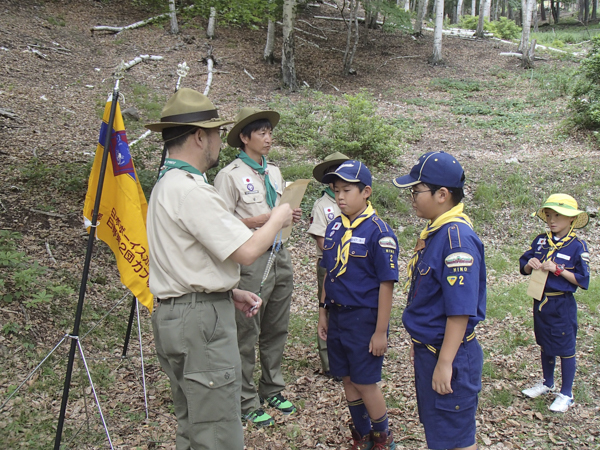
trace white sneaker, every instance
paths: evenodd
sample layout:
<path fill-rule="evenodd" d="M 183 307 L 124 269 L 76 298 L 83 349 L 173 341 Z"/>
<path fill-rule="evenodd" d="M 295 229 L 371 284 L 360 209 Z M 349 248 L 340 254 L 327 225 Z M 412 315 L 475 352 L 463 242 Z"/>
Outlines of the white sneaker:
<path fill-rule="evenodd" d="M 574 401 L 573 397 L 569 397 L 561 393 L 556 393 L 557 396 L 553 403 L 548 407 L 550 411 L 557 412 L 566 412 L 570 406 L 574 405 Z"/>
<path fill-rule="evenodd" d="M 526 396 L 532 398 L 536 398 L 542 395 L 547 394 L 553 392 L 555 388 L 554 385 L 551 387 L 544 385 L 543 382 L 539 382 L 539 383 L 530 388 L 523 390 L 522 393 Z"/>

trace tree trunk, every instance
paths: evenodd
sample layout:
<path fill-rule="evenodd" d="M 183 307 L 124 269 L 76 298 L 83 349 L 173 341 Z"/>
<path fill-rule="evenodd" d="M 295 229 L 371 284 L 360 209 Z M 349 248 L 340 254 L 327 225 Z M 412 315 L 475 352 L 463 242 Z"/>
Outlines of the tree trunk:
<path fill-rule="evenodd" d="M 423 22 L 426 12 L 428 8 L 428 4 L 429 0 L 418 0 L 418 6 L 417 17 L 415 23 L 414 30 L 414 34 L 420 36 L 422 33 L 422 28 Z"/>
<path fill-rule="evenodd" d="M 522 0 L 523 15 L 523 19 L 522 36 L 520 47 L 523 55 L 522 62 L 523 68 L 528 69 L 533 67 L 533 63 L 534 61 L 533 56 L 531 51 L 530 53 L 530 44 L 529 40 L 531 24 L 531 20 L 533 9 L 536 4 L 536 0 Z"/>
<path fill-rule="evenodd" d="M 345 76 L 351 73 L 353 59 L 357 46 L 359 35 L 358 20 L 357 13 L 359 4 L 359 0 L 350 0 L 349 8 L 350 14 L 350 19 L 348 25 L 347 23 L 348 29 L 346 47 L 344 55 L 343 66 L 343 72 Z M 351 49 L 352 39 L 353 34 L 354 36 L 354 42 Z"/>
<path fill-rule="evenodd" d="M 471 16 L 476 16 L 476 0 L 471 0 Z"/>
<path fill-rule="evenodd" d="M 555 23 L 558 24 L 560 19 L 560 1 L 558 0 L 556 2 L 556 14 Z"/>
<path fill-rule="evenodd" d="M 597 8 L 598 0 L 593 0 L 592 15 L 592 20 L 596 20 L 597 18 Z"/>
<path fill-rule="evenodd" d="M 178 34 L 179 30 L 178 31 L 178 26 L 176 14 L 175 0 L 169 0 L 170 21 L 171 27 L 171 33 L 174 34 Z"/>
<path fill-rule="evenodd" d="M 494 17 L 493 19 L 494 21 L 498 21 L 499 19 L 499 8 L 501 1 L 502 0 L 496 0 L 495 7 Z"/>
<path fill-rule="evenodd" d="M 410 11 L 410 0 L 405 0 L 404 5 L 404 11 L 406 11 L 406 12 Z M 400 0 L 398 0 L 399 3 Z"/>
<path fill-rule="evenodd" d="M 538 23 L 537 4 L 537 2 L 534 6 L 533 12 L 533 16 L 532 21 L 533 19 L 534 32 L 539 32 Z"/>
<path fill-rule="evenodd" d="M 588 25 L 589 17 L 589 0 L 583 0 L 584 4 L 584 24 L 587 25 Z"/>
<path fill-rule="evenodd" d="M 294 52 L 295 48 L 294 43 L 294 19 L 296 0 L 284 0 L 283 5 L 283 34 L 282 57 L 282 74 L 283 84 L 291 90 L 297 89 L 297 82 L 294 58 Z"/>
<path fill-rule="evenodd" d="M 435 7 L 436 10 L 435 19 L 434 37 L 433 44 L 433 53 L 429 63 L 436 65 L 443 63 L 442 56 L 442 34 L 444 14 L 444 0 L 436 0 Z"/>
<path fill-rule="evenodd" d="M 476 31 L 474 35 L 478 37 L 483 38 L 484 36 L 484 19 L 485 15 L 486 5 L 489 1 L 490 0 L 481 0 L 479 12 L 479 18 L 477 27 Z"/>
<path fill-rule="evenodd" d="M 545 11 L 544 0 L 540 0 L 540 17 L 542 21 L 546 21 L 546 16 Z"/>
<path fill-rule="evenodd" d="M 462 16 L 463 0 L 457 0 L 456 14 L 456 18 L 455 23 L 458 23 L 460 20 Z"/>
<path fill-rule="evenodd" d="M 206 34 L 209 39 L 213 39 L 215 34 L 216 22 L 216 8 L 211 6 L 210 10 L 210 14 Z"/>
<path fill-rule="evenodd" d="M 490 20 L 491 6 L 491 0 L 487 0 L 483 3 L 485 3 L 484 18 Z"/>
<path fill-rule="evenodd" d="M 273 48 L 274 50 L 275 32 L 275 22 L 269 18 L 268 23 L 267 34 L 267 38 L 263 56 L 264 60 L 270 64 L 273 64 L 274 60 L 274 53 Z"/>
<path fill-rule="evenodd" d="M 507 2 L 507 18 L 511 20 L 514 20 L 514 14 L 513 9 L 510 3 L 511 2 Z"/>

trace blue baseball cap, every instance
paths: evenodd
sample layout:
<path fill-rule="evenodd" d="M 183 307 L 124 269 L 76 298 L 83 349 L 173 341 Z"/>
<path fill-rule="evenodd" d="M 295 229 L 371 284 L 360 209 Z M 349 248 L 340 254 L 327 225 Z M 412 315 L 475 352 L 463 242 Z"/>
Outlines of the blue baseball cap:
<path fill-rule="evenodd" d="M 339 165 L 335 172 L 332 172 L 324 175 L 321 182 L 326 184 L 334 182 L 336 178 L 338 178 L 351 183 L 362 183 L 368 186 L 372 186 L 372 176 L 368 168 L 361 162 L 354 160 L 349 160 Z"/>
<path fill-rule="evenodd" d="M 429 152 L 422 155 L 419 159 L 416 165 L 413 166 L 409 174 L 404 176 L 399 177 L 392 181 L 394 185 L 400 188 L 406 188 L 421 183 L 425 183 L 447 187 L 461 188 L 464 186 L 465 178 L 463 169 L 460 164 L 454 157 L 447 153 L 443 152 Z"/>

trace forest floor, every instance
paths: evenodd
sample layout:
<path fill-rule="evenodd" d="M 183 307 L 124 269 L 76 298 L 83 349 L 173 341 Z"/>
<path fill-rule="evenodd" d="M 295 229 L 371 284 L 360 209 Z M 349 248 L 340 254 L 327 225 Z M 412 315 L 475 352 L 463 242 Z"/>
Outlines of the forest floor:
<path fill-rule="evenodd" d="M 476 330 L 486 356 L 478 422 L 479 448 L 600 449 L 600 317 L 596 257 L 592 259 L 593 280 L 589 292 L 579 294 L 578 372 L 575 389 L 576 404 L 564 415 L 547 411 L 552 398 L 526 399 L 519 392 L 542 377 L 525 284 L 518 274 L 517 259 L 544 225 L 529 215 L 553 191 L 572 193 L 593 218 L 579 234 L 594 249 L 600 248 L 600 234 L 596 214 L 600 201 L 600 170 L 597 141 L 590 135 L 565 129 L 567 89 L 579 60 L 547 53 L 533 71 L 523 71 L 518 59 L 498 55 L 517 47 L 497 41 L 443 37 L 444 66 L 431 66 L 432 34 L 417 38 L 404 33 L 373 30 L 362 34 L 353 63 L 354 77 L 341 75 L 345 35 L 343 23 L 314 19 L 314 15 L 339 16 L 339 11 L 324 5 L 301 11 L 297 27 L 323 38 L 297 32 L 296 67 L 302 92 L 289 93 L 281 89 L 279 61 L 269 66 L 262 59 L 266 30 L 218 26 L 215 40 L 205 41 L 206 19 L 180 16 L 180 35 L 170 35 L 167 20 L 116 35 L 89 31 L 93 25 L 127 25 L 154 15 L 150 10 L 128 6 L 129 2 L 82 0 L 5 0 L 0 7 L 0 108 L 16 114 L 16 118 L 0 117 L 0 268 L 22 277 L 10 283 L 16 298 L 8 302 L 8 284 L 0 287 L 0 403 L 5 399 L 72 328 L 87 239 L 81 218 L 90 164 L 95 151 L 102 110 L 114 83 L 112 73 L 117 64 L 143 54 L 161 55 L 164 59 L 135 65 L 121 82 L 122 108 L 136 107 L 141 121 L 125 120 L 130 143 L 144 132 L 143 124 L 157 119 L 166 100 L 175 89 L 177 65 L 185 60 L 192 69 L 181 85 L 204 91 L 207 70 L 202 61 L 210 45 L 218 63 L 209 95 L 224 117 L 233 118 L 241 106 L 267 107 L 279 104 L 288 115 L 332 101 L 344 104 L 344 94 L 368 93 L 380 117 L 402 125 L 408 138 L 396 162 L 374 170 L 376 183 L 387 186 L 393 177 L 407 172 L 421 153 L 442 149 L 457 157 L 467 172 L 466 208 L 486 246 L 488 271 L 488 318 Z M 121 285 L 111 251 L 99 242 L 93 256 L 80 335 L 115 449 L 174 449 L 175 423 L 168 380 L 157 362 L 147 310 L 141 311 L 141 328 L 150 416 L 145 418 L 137 344 L 132 340 L 127 359 L 120 358 L 129 310 L 129 292 Z M 285 417 L 275 412 L 276 426 L 265 429 L 246 428 L 247 449 L 348 449 L 347 410 L 341 385 L 321 375 L 315 340 L 317 312 L 314 245 L 305 233 L 312 201 L 320 194 L 315 184 L 303 204 L 305 214 L 288 244 L 294 260 L 295 283 L 289 341 L 285 356 L 286 394 L 298 407 L 298 413 Z M 49 448 L 54 439 L 66 365 L 67 343 L 63 343 L 0 413 L 0 440 L 5 448 Z M 405 296 L 396 289 L 382 389 L 388 402 L 390 421 L 399 449 L 426 448 L 418 416 L 409 356 L 409 339 L 400 322 Z M 104 448 L 108 446 L 79 358 L 73 378 L 63 442 L 66 449 Z M 401 245 L 400 270 L 402 274 L 418 231 L 424 224 L 412 216 L 406 197 L 381 206 L 384 217 L 395 226 Z M 290 179 L 308 175 L 317 160 L 308 146 L 276 146 L 272 154 Z M 132 149 L 138 171 L 153 177 L 162 148 L 158 136 L 151 136 Z M 280 55 L 280 27 L 275 52 Z"/>

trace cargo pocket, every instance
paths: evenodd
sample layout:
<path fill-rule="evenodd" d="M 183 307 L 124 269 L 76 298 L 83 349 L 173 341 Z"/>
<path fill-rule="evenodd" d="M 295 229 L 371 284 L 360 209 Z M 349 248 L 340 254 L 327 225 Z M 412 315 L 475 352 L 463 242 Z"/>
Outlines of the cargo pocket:
<path fill-rule="evenodd" d="M 551 335 L 552 343 L 557 347 L 563 347 L 565 344 L 567 339 L 571 332 L 566 326 L 562 325 L 560 326 L 555 326 L 551 328 Z"/>
<path fill-rule="evenodd" d="M 187 399 L 189 419 L 192 423 L 225 421 L 234 420 L 240 413 L 240 401 L 241 393 L 237 386 L 235 368 L 231 368 L 184 374 L 185 382 L 185 390 Z"/>
<path fill-rule="evenodd" d="M 455 396 L 451 395 L 446 395 L 437 397 L 435 401 L 435 405 L 436 409 L 443 411 L 449 412 L 453 412 L 457 413 L 471 410 L 477 406 L 477 394 L 473 394 L 465 396 Z"/>

